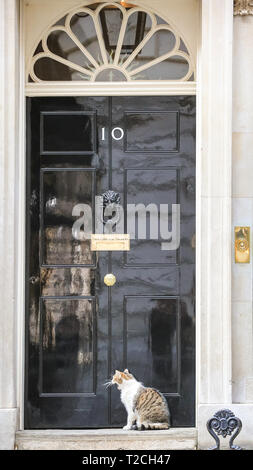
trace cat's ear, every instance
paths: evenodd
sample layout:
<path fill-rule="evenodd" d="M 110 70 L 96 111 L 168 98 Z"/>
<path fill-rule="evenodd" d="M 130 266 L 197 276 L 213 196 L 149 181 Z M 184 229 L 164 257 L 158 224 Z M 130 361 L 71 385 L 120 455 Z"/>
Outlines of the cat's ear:
<path fill-rule="evenodd" d="M 117 374 L 121 372 L 117 370 L 116 371 L 115 369 L 115 374 Z"/>
<path fill-rule="evenodd" d="M 128 369 L 126 369 L 125 368 L 124 373 L 129 373 Z"/>

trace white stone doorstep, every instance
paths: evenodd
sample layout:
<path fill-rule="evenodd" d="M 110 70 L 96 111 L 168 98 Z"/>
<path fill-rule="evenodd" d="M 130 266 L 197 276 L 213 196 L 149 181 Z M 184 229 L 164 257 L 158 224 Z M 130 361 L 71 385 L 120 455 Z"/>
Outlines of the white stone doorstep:
<path fill-rule="evenodd" d="M 165 450 L 195 450 L 197 445 L 197 430 L 194 428 L 172 428 L 168 430 L 154 431 L 125 431 L 121 429 L 74 430 L 30 430 L 20 431 L 16 433 L 15 449 L 20 450 Z"/>

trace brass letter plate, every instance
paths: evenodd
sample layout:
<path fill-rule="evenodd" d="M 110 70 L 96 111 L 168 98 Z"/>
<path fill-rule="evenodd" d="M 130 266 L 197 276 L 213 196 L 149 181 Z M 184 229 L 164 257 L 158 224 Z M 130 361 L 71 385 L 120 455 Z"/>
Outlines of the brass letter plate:
<path fill-rule="evenodd" d="M 129 251 L 130 249 L 130 235 L 128 234 L 118 234 L 115 233 L 111 234 L 91 234 L 91 251 Z"/>
<path fill-rule="evenodd" d="M 250 227 L 246 227 L 236 226 L 235 229 L 235 262 L 238 263 L 249 263 L 250 261 Z"/>

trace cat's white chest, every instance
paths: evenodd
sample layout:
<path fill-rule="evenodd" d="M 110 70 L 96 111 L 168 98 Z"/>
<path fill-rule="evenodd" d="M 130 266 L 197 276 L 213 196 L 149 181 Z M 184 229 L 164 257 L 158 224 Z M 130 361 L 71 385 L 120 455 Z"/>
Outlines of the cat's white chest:
<path fill-rule="evenodd" d="M 141 385 L 137 382 L 132 382 L 134 383 L 128 383 L 126 387 L 123 387 L 125 388 L 121 390 L 121 400 L 124 405 L 126 408 L 127 412 L 132 412 L 133 410 L 133 404 L 137 394 L 139 390 Z"/>

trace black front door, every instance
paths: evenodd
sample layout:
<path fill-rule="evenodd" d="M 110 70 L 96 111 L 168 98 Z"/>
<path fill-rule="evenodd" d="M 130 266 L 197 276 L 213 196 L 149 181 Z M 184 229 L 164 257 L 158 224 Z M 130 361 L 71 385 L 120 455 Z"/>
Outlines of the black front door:
<path fill-rule="evenodd" d="M 27 101 L 27 273 L 26 396 L 25 428 L 78 428 L 119 427 L 126 423 L 126 414 L 116 389 L 103 386 L 115 369 L 129 368 L 134 375 L 147 386 L 152 386 L 165 393 L 171 412 L 173 426 L 195 426 L 195 383 L 194 379 L 195 347 L 195 97 L 92 97 L 71 98 L 32 98 Z M 128 233 L 127 210 L 135 204 L 136 210 L 131 227 L 137 229 L 128 252 L 91 251 L 90 240 L 82 235 L 89 220 L 91 231 L 95 232 L 95 198 L 109 189 L 118 193 L 124 212 L 124 233 Z M 173 204 L 180 208 L 180 246 L 174 250 L 167 249 L 169 239 L 164 232 L 171 230 Z M 103 277 L 108 273 L 113 273 L 116 278 L 115 286 L 107 287 Z M 140 229 L 138 207 L 148 208 Z M 89 218 L 85 211 L 85 206 L 91 208 Z M 76 237 L 76 226 L 81 229 Z"/>

